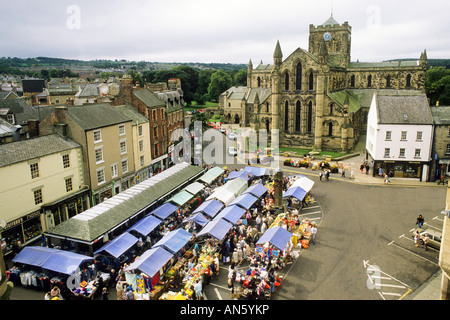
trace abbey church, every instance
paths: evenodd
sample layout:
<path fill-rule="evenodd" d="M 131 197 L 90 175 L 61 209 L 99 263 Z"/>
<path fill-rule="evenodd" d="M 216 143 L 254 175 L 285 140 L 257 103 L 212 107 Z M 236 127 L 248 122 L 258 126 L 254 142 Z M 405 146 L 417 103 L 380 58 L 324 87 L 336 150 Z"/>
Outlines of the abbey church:
<path fill-rule="evenodd" d="M 317 150 L 334 150 L 344 152 L 351 150 L 358 141 L 361 134 L 366 133 L 367 115 L 374 93 L 390 95 L 411 95 L 424 94 L 427 63 L 426 51 L 422 52 L 418 60 L 378 62 L 351 62 L 351 27 L 347 21 L 340 25 L 332 16 L 325 22 L 319 26 L 309 25 L 309 51 L 299 48 L 284 58 L 280 43 L 276 43 L 273 58 L 273 64 L 260 64 L 255 67 L 250 59 L 248 66 L 247 86 L 230 88 L 220 96 L 220 107 L 228 123 L 238 123 L 242 126 L 266 130 L 279 129 L 280 135 L 280 146 L 310 148 Z"/>

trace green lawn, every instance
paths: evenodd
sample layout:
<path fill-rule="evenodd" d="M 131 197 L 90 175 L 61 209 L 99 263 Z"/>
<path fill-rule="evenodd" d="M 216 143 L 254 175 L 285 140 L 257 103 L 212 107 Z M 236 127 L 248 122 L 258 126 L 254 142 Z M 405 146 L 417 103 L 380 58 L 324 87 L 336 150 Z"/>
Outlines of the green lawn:
<path fill-rule="evenodd" d="M 187 107 L 185 107 L 185 110 L 188 111 L 196 110 L 201 109 L 212 107 L 217 107 L 218 105 L 218 103 L 214 102 L 207 102 L 203 105 L 197 105 L 196 101 L 192 101 L 191 106 Z"/>
<path fill-rule="evenodd" d="M 293 148 L 280 147 L 280 154 L 281 154 L 287 151 L 290 152 L 294 152 L 299 155 L 302 156 L 300 155 L 306 154 L 311 151 L 311 149 L 307 149 Z M 345 153 L 339 153 L 331 151 L 320 151 L 318 155 L 316 155 L 320 157 L 325 156 L 330 156 L 333 158 L 339 157 L 345 155 Z"/>

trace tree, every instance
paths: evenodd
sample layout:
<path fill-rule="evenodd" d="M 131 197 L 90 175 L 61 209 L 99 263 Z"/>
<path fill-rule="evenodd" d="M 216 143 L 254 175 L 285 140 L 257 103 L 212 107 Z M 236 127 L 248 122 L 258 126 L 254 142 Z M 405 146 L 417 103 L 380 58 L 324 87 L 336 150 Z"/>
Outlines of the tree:
<path fill-rule="evenodd" d="M 233 84 L 236 86 L 246 86 L 247 84 L 247 70 L 245 69 L 241 69 L 234 75 Z"/>
<path fill-rule="evenodd" d="M 450 105 L 450 70 L 443 67 L 438 67 L 436 68 L 432 68 L 427 71 L 426 78 L 426 92 L 429 99 L 430 97 L 430 104 L 434 106 L 438 100 L 441 105 Z"/>
<path fill-rule="evenodd" d="M 208 93 L 211 99 L 217 102 L 219 98 L 220 94 L 227 90 L 232 84 L 232 80 L 231 76 L 227 73 L 221 70 L 217 71 L 211 75 L 211 80 L 210 84 L 208 88 Z"/>

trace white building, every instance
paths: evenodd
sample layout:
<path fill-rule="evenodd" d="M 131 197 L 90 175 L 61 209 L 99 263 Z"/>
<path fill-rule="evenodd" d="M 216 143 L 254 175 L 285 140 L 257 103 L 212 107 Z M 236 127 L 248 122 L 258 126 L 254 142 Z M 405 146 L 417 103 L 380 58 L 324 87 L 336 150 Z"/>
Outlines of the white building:
<path fill-rule="evenodd" d="M 367 137 L 366 141 L 367 159 L 372 165 L 373 176 L 392 171 L 395 177 L 402 178 L 416 178 L 426 182 L 430 165 L 433 134 L 433 119 L 426 95 L 422 94 L 418 95 L 399 94 L 396 90 L 390 94 L 375 94 L 371 104 L 368 116 Z"/>

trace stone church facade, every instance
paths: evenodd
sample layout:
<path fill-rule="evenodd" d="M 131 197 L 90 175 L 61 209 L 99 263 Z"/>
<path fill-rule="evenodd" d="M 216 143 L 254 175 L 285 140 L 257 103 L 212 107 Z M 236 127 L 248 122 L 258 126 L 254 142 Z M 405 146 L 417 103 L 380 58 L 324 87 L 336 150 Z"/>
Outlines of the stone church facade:
<path fill-rule="evenodd" d="M 257 129 L 280 129 L 280 146 L 291 147 L 313 148 L 317 151 L 322 150 L 332 150 L 344 152 L 351 150 L 358 141 L 360 134 L 366 132 L 367 115 L 373 94 L 378 91 L 390 91 L 400 95 L 423 94 L 425 90 L 425 74 L 427 66 L 426 50 L 417 60 L 378 62 L 373 63 L 361 62 L 351 62 L 351 26 L 346 22 L 340 24 L 331 16 L 326 22 L 319 26 L 309 25 L 309 51 L 299 48 L 284 59 L 280 43 L 277 42 L 273 56 L 273 64 L 259 64 L 255 69 L 250 59 L 248 66 L 247 86 L 233 87 L 221 94 L 219 101 L 220 107 L 227 122 Z"/>

